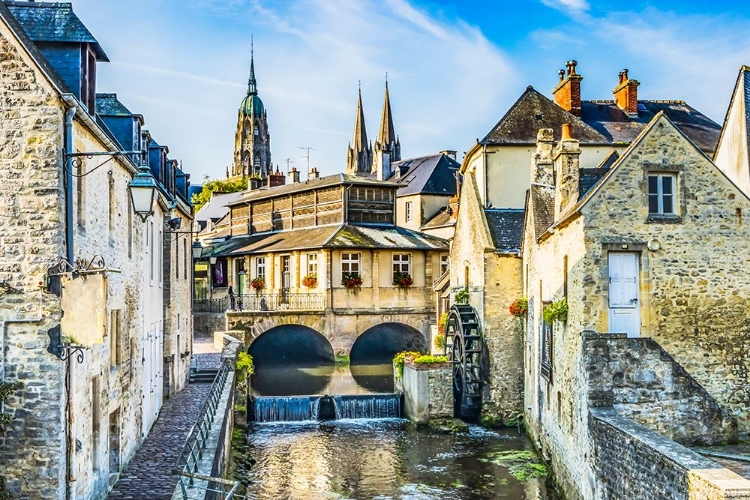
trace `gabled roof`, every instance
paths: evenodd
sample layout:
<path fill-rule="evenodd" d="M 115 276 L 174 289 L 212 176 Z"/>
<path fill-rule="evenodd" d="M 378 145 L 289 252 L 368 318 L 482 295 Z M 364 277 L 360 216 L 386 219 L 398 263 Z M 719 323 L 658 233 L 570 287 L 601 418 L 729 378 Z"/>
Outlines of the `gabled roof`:
<path fill-rule="evenodd" d="M 619 153 L 614 149 L 600 164 L 597 168 L 581 168 L 579 171 L 579 200 L 603 177 L 619 157 Z"/>
<path fill-rule="evenodd" d="M 739 73 L 724 119 L 719 140 L 719 145 L 725 148 L 730 147 L 722 144 L 724 140 L 724 135 L 730 124 L 730 117 L 737 100 L 737 104 L 741 104 L 745 111 L 744 116 L 740 118 L 744 120 L 745 138 L 744 144 L 740 146 L 740 151 L 736 152 L 732 150 L 732 156 L 744 155 L 748 158 L 750 150 L 750 66 L 744 65 L 740 68 Z M 719 148 L 717 147 L 713 160 L 719 164 Z M 734 141 L 729 140 L 730 145 Z"/>
<path fill-rule="evenodd" d="M 35 42 L 53 42 L 90 43 L 96 55 L 98 61 L 108 62 L 109 60 L 99 43 L 75 14 L 71 3 L 14 1 L 5 0 L 8 8 L 21 25 L 31 40 Z"/>
<path fill-rule="evenodd" d="M 519 252 L 521 247 L 524 218 L 525 214 L 523 209 L 485 209 L 484 211 L 496 251 L 508 253 L 515 253 Z"/>
<path fill-rule="evenodd" d="M 96 93 L 96 113 L 101 116 L 136 116 L 118 100 L 116 93 Z"/>
<path fill-rule="evenodd" d="M 393 163 L 391 167 L 393 172 L 387 180 L 398 183 L 402 185 L 397 192 L 397 196 L 402 196 L 418 194 L 426 194 L 452 196 L 456 194 L 456 182 L 455 177 L 461 165 L 451 158 L 441 153 L 432 155 L 413 158 Z M 396 173 L 400 168 L 399 177 L 396 179 Z"/>
<path fill-rule="evenodd" d="M 662 112 L 689 137 L 691 141 L 706 152 L 713 152 L 716 148 L 721 128 L 714 122 L 682 101 L 676 100 L 638 100 L 638 117 L 628 117 L 613 100 L 584 100 L 581 104 L 581 117 L 579 118 L 566 111 L 548 98 L 529 86 L 517 101 L 480 143 L 485 144 L 535 144 L 539 128 L 553 128 L 557 142 L 563 123 L 571 123 L 571 135 L 579 140 L 581 144 L 627 144 L 633 141 L 643 129 L 658 113 Z"/>

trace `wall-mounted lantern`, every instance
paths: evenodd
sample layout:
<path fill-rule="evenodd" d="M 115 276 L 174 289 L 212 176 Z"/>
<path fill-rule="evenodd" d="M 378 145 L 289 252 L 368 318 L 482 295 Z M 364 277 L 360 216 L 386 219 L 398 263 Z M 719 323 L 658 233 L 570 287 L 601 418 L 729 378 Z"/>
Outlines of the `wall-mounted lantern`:
<path fill-rule="evenodd" d="M 149 167 L 144 165 L 139 168 L 139 173 L 135 175 L 131 182 L 128 185 L 134 212 L 139 215 L 144 222 L 149 216 L 153 215 L 153 202 L 156 189 L 156 184 L 153 176 L 150 172 Z"/>

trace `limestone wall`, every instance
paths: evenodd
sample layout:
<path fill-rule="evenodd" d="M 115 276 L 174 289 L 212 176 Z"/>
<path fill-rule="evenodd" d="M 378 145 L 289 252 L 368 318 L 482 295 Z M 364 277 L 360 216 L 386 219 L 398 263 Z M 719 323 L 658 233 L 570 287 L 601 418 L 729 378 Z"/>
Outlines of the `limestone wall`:
<path fill-rule="evenodd" d="M 452 418 L 454 413 L 453 400 L 452 370 L 450 366 L 436 367 L 429 367 L 406 363 L 404 367 L 403 374 L 400 384 L 404 394 L 404 411 L 407 418 L 419 424 L 427 424 L 431 419 Z"/>

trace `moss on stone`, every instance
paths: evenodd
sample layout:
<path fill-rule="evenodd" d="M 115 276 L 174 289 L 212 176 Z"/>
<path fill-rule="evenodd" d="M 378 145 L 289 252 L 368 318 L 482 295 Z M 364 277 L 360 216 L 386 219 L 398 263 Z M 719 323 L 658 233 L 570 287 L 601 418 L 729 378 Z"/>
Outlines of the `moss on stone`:
<path fill-rule="evenodd" d="M 548 473 L 547 467 L 538 456 L 533 451 L 525 450 L 505 450 L 490 453 L 484 458 L 480 458 L 479 461 L 492 463 L 499 466 L 508 468 L 510 474 L 520 481 L 527 481 L 534 478 L 545 477 Z"/>
<path fill-rule="evenodd" d="M 456 418 L 444 419 L 430 419 L 428 422 L 429 429 L 436 432 L 444 434 L 455 434 L 468 432 L 468 424 L 461 420 Z"/>

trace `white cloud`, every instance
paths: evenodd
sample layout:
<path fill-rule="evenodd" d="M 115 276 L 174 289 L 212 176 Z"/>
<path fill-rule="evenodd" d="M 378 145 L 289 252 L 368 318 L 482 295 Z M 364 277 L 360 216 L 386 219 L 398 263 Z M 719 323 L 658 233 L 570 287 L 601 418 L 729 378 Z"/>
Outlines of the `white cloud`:
<path fill-rule="evenodd" d="M 574 13 L 579 12 L 583 12 L 589 10 L 590 6 L 586 0 L 541 0 L 543 4 L 549 7 L 566 12 Z"/>

